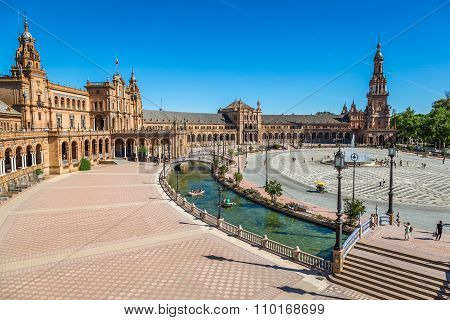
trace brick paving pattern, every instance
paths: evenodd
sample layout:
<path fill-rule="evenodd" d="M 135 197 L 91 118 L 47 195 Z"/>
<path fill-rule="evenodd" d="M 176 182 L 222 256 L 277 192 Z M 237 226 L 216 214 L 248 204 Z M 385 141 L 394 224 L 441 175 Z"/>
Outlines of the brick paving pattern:
<path fill-rule="evenodd" d="M 201 225 L 170 202 L 156 183 L 158 167 L 152 164 L 146 166 L 121 161 L 119 165 L 106 165 L 94 167 L 93 171 L 57 177 L 24 192 L 0 208 L 0 299 L 271 299 L 283 297 L 287 288 L 295 288 L 310 275 L 301 271 L 301 267 L 259 250 L 235 239 L 231 239 L 214 229 Z M 345 291 L 334 293 L 337 297 L 360 298 Z M 317 293 L 325 288 L 318 286 Z M 291 298 L 301 298 L 297 295 Z"/>

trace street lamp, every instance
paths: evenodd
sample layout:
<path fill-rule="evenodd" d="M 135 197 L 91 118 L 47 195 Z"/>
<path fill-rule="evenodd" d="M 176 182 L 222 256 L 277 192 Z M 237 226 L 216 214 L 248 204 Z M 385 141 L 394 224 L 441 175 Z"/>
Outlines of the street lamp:
<path fill-rule="evenodd" d="M 334 165 L 338 172 L 338 195 L 337 204 L 336 235 L 336 242 L 333 250 L 340 251 L 342 248 L 342 211 L 341 213 L 342 207 L 341 181 L 342 177 L 341 172 L 345 166 L 345 162 L 344 155 L 339 146 L 339 149 L 335 156 Z"/>
<path fill-rule="evenodd" d="M 176 173 L 176 192 L 178 195 L 179 191 L 179 170 L 177 170 Z"/>
<path fill-rule="evenodd" d="M 219 186 L 218 189 L 219 198 L 218 199 L 218 215 L 217 219 L 220 220 L 221 218 L 221 203 L 223 188 Z"/>
<path fill-rule="evenodd" d="M 391 142 L 391 144 L 388 149 L 388 154 L 390 158 L 390 177 L 389 194 L 388 192 L 389 198 L 389 206 L 387 214 L 389 215 L 390 226 L 391 224 L 392 226 L 394 222 L 393 201 L 393 165 L 394 161 L 393 159 L 396 153 L 396 151 L 395 147 Z"/>
<path fill-rule="evenodd" d="M 241 152 L 240 147 L 238 147 L 237 150 L 237 155 L 238 169 L 238 173 L 240 173 L 240 150 Z"/>
<path fill-rule="evenodd" d="M 269 139 L 267 139 L 267 143 L 265 155 L 266 172 L 266 176 L 265 183 L 266 187 L 268 184 L 268 155 L 269 143 Z"/>
<path fill-rule="evenodd" d="M 163 169 L 164 179 L 166 178 L 166 174 L 165 165 L 166 165 L 165 158 L 165 143 L 163 143 Z"/>

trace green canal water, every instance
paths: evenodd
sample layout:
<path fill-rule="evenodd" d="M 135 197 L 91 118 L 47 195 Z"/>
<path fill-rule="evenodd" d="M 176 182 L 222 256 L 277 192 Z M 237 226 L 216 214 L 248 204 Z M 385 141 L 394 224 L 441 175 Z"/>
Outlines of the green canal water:
<path fill-rule="evenodd" d="M 221 216 L 228 222 L 237 226 L 240 225 L 245 229 L 257 234 L 262 235 L 266 234 L 271 239 L 292 247 L 299 246 L 302 251 L 331 260 L 333 247 L 335 242 L 335 235 L 334 230 L 283 214 L 267 208 L 259 204 L 254 203 L 230 190 L 225 189 L 223 196 L 229 197 L 236 205 L 230 208 L 221 208 Z M 213 215 L 217 216 L 218 212 L 218 187 L 220 186 L 211 175 L 208 166 L 200 163 L 189 163 L 186 170 L 179 173 L 178 183 L 180 194 L 190 202 L 194 202 L 197 207 Z M 193 189 L 201 189 L 205 190 L 204 196 L 193 197 L 189 196 L 188 192 Z M 171 173 L 168 177 L 168 181 L 171 186 L 176 189 L 176 173 Z"/>

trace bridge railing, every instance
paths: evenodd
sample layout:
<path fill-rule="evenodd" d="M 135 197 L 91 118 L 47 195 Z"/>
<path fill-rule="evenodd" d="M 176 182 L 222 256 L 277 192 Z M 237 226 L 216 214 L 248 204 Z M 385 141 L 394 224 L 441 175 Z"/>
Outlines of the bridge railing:
<path fill-rule="evenodd" d="M 344 252 L 343 253 L 343 257 L 345 258 L 346 256 L 357 242 L 371 229 L 371 220 L 368 220 L 365 222 L 360 226 L 356 227 L 349 237 L 346 240 L 343 245 Z M 376 226 L 381 225 L 389 224 L 389 217 L 387 216 L 378 216 L 378 218 Z"/>
<path fill-rule="evenodd" d="M 302 251 L 298 247 L 293 248 L 269 239 L 265 236 L 261 236 L 244 229 L 240 226 L 236 226 L 228 222 L 223 219 L 219 219 L 215 216 L 210 214 L 205 210 L 204 211 L 196 207 L 195 204 L 188 201 L 180 195 L 172 188 L 164 177 L 164 173 L 162 171 L 159 177 L 160 184 L 165 192 L 176 204 L 195 217 L 200 219 L 207 224 L 213 226 L 226 233 L 234 236 L 239 239 L 262 248 L 262 249 L 314 269 L 330 273 L 332 272 L 332 262 L 327 260 Z"/>

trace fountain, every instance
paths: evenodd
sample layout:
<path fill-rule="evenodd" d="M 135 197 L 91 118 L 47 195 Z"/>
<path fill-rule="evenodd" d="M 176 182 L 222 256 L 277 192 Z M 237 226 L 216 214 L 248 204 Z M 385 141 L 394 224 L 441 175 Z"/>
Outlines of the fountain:
<path fill-rule="evenodd" d="M 356 148 L 355 143 L 355 136 L 353 133 L 350 147 L 343 148 L 345 163 L 350 164 L 354 162 L 359 166 L 376 166 L 376 160 Z M 328 164 L 333 164 L 333 158 L 330 156 L 325 156 L 321 161 L 321 163 Z"/>

